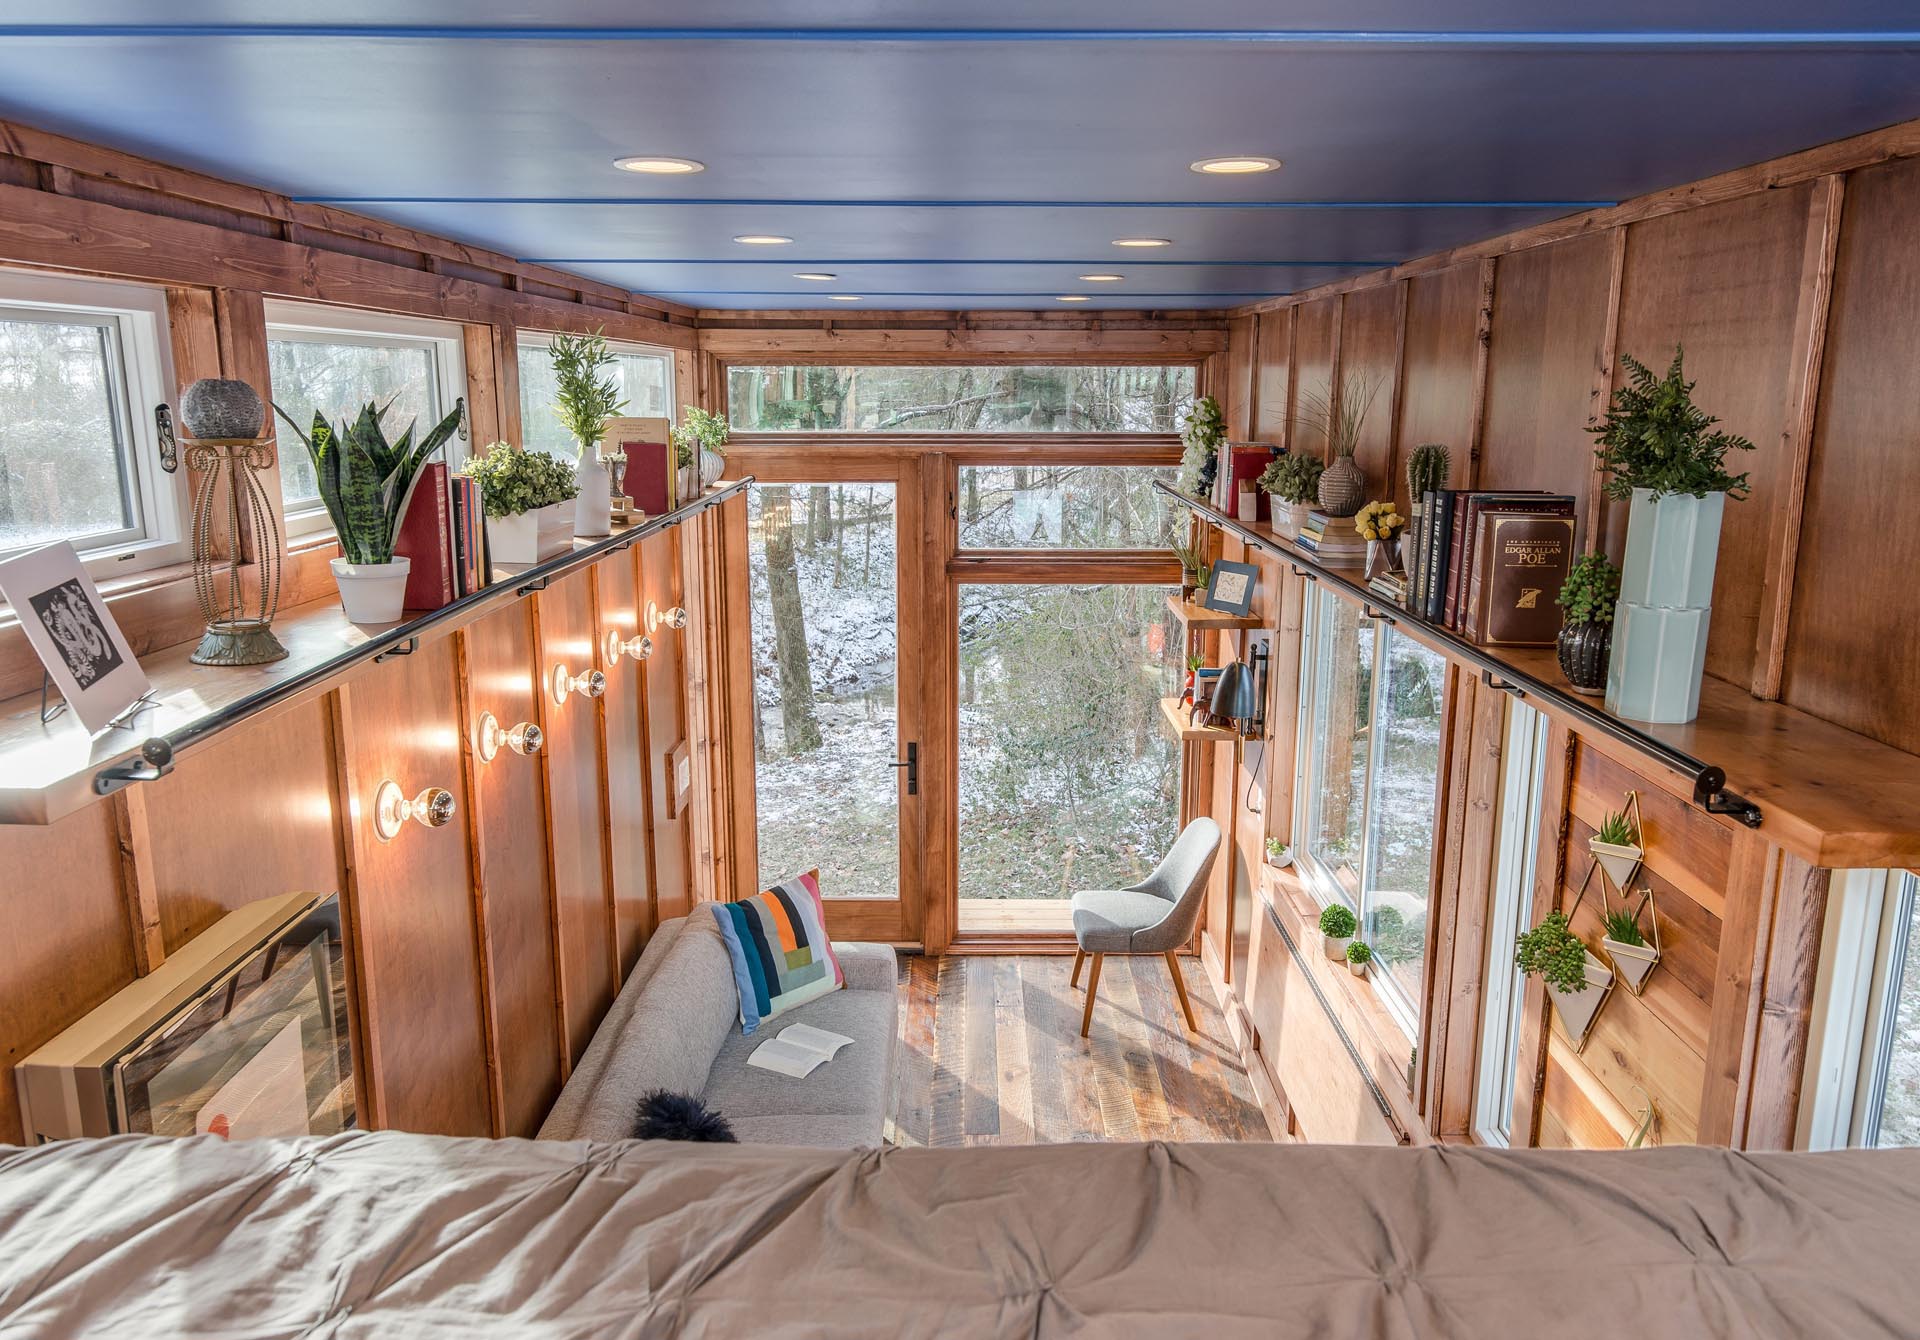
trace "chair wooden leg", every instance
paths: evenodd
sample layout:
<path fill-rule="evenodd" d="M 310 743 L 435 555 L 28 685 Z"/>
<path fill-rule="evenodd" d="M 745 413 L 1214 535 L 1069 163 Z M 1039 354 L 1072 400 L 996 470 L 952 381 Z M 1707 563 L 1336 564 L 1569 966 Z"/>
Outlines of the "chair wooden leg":
<path fill-rule="evenodd" d="M 1070 984 L 1071 987 L 1077 989 L 1079 985 L 1079 980 L 1086 954 L 1085 950 L 1076 948 Z"/>
<path fill-rule="evenodd" d="M 1087 998 L 1083 1016 L 1081 1036 L 1088 1037 L 1104 955 L 1100 952 L 1094 952 L 1092 956 L 1092 963 L 1087 990 Z"/>
<path fill-rule="evenodd" d="M 1181 969 L 1175 953 L 1169 950 L 1164 955 L 1186 1022 L 1189 1032 L 1197 1032 L 1197 1024 L 1192 1009 Z"/>

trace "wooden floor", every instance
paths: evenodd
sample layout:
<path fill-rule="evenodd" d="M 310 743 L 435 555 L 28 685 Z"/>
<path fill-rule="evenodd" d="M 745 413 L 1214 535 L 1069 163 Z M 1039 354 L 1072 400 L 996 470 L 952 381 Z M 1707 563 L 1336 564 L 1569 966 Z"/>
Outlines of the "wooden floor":
<path fill-rule="evenodd" d="M 1069 987 L 1072 959 L 1066 956 L 907 956 L 902 957 L 902 1054 L 897 1069 L 891 1133 L 898 1144 L 945 1146 L 1092 1141 L 1184 1140 L 1189 1141 L 1268 1140 L 1270 1135 L 1196 959 L 1181 958 L 1200 1030 L 1187 1033 L 1163 959 L 1110 956 L 1105 961 L 1090 1039 L 1079 1037 L 1085 991 Z"/>

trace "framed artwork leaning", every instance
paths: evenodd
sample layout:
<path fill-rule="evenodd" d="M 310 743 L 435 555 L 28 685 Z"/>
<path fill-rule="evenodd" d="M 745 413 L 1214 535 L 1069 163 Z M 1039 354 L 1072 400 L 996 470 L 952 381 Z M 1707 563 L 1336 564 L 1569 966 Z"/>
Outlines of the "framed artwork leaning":
<path fill-rule="evenodd" d="M 0 593 L 13 608 L 28 639 L 61 694 L 90 734 L 102 731 L 149 690 L 150 682 L 71 544 L 62 541 L 0 561 Z"/>
<path fill-rule="evenodd" d="M 1207 608 L 1244 617 L 1250 613 L 1258 576 L 1258 569 L 1254 565 L 1224 560 L 1214 563 L 1203 604 Z"/>

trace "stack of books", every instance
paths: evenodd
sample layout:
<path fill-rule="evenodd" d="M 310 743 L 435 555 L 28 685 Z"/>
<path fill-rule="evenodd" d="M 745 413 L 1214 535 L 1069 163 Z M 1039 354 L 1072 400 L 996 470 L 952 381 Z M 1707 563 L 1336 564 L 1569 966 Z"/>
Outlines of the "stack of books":
<path fill-rule="evenodd" d="M 407 512 L 395 539 L 395 555 L 411 560 L 404 608 L 415 611 L 432 611 L 483 588 L 492 580 L 479 482 L 467 476 L 451 474 L 444 463 L 432 462 L 422 466 Z"/>
<path fill-rule="evenodd" d="M 1359 534 L 1351 517 L 1333 517 L 1315 508 L 1309 512 L 1307 522 L 1302 526 L 1295 543 L 1304 551 L 1330 563 L 1357 563 L 1365 558 L 1366 542 Z"/>
<path fill-rule="evenodd" d="M 1369 590 L 1401 607 L 1407 606 L 1409 592 L 1406 578 L 1400 574 L 1383 573 L 1369 580 L 1368 585 Z"/>
<path fill-rule="evenodd" d="M 1562 623 L 1556 599 L 1575 555 L 1573 498 L 1539 491 L 1483 491 L 1441 490 L 1426 492 L 1414 527 L 1409 580 L 1408 609 L 1484 645 L 1551 646 Z"/>

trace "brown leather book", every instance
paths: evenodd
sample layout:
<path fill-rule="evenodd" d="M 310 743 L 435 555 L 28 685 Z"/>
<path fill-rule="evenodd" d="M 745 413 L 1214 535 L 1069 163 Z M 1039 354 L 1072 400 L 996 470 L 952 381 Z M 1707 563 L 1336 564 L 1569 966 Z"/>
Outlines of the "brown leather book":
<path fill-rule="evenodd" d="M 1476 552 L 1463 628 L 1464 635 L 1484 645 L 1541 646 L 1554 644 L 1561 624 L 1561 612 L 1554 601 L 1569 572 L 1574 552 L 1574 521 L 1570 515 L 1495 512 L 1483 515 L 1477 524 Z"/>

